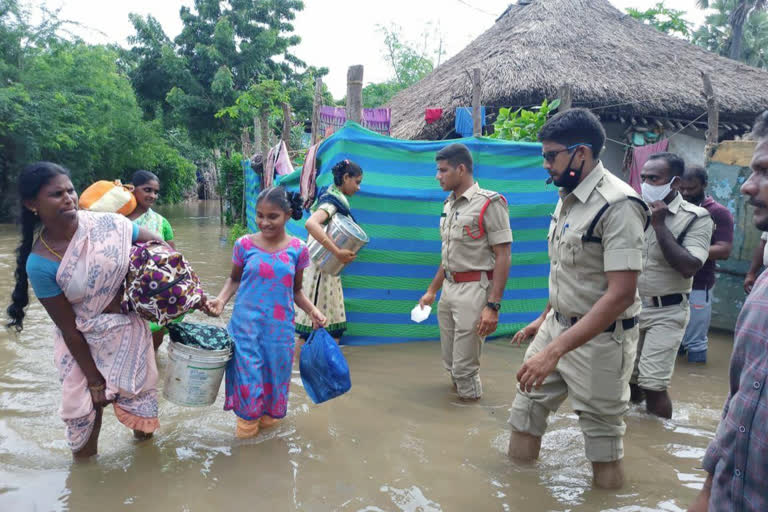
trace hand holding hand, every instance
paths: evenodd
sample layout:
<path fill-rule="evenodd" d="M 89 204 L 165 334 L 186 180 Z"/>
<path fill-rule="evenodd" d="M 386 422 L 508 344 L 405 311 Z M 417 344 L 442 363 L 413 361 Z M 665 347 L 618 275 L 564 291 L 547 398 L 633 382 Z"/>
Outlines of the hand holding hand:
<path fill-rule="evenodd" d="M 489 335 L 496 331 L 498 323 L 499 312 L 487 306 L 483 308 L 477 327 L 477 331 L 480 336 L 484 337 Z"/>

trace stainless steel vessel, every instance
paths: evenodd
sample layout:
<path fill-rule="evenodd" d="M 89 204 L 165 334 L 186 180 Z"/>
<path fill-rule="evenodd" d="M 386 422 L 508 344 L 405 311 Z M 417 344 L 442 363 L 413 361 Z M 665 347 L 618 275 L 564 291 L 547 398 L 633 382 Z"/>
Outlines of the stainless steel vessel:
<path fill-rule="evenodd" d="M 341 249 L 346 249 L 356 253 L 368 243 L 369 237 L 350 217 L 336 213 L 326 227 L 326 232 L 331 240 Z M 307 246 L 312 260 L 323 273 L 336 276 L 340 274 L 346 265 L 340 261 L 329 251 L 313 238 L 311 236 Z"/>

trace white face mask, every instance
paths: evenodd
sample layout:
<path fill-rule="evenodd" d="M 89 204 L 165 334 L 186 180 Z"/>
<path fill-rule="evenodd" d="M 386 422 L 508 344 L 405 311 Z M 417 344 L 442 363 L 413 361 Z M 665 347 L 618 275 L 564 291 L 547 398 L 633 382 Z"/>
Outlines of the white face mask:
<path fill-rule="evenodd" d="M 657 186 L 651 185 L 647 183 L 642 183 L 641 188 L 643 198 L 648 204 L 658 201 L 662 201 L 670 194 L 672 184 L 678 177 L 674 177 L 669 183 Z"/>

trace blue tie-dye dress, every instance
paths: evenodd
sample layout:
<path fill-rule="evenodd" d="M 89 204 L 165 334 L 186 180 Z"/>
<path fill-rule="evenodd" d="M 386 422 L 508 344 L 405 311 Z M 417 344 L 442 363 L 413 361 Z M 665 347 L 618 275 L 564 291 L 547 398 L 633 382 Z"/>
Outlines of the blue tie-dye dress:
<path fill-rule="evenodd" d="M 247 420 L 255 420 L 266 414 L 273 418 L 282 418 L 286 415 L 294 349 L 294 280 L 296 272 L 307 267 L 311 263 L 306 245 L 294 237 L 285 249 L 270 253 L 254 244 L 248 234 L 236 241 L 233 252 L 233 264 L 244 268 L 228 330 L 234 341 L 234 354 L 226 369 L 226 391 L 225 410 L 233 410 L 238 417 Z"/>

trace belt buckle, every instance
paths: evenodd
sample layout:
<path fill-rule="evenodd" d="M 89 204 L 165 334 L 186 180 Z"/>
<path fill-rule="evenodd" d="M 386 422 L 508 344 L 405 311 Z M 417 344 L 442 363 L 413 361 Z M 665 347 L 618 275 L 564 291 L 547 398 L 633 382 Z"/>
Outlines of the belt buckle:
<path fill-rule="evenodd" d="M 641 303 L 643 307 L 657 307 L 657 303 L 658 297 L 641 297 Z"/>
<path fill-rule="evenodd" d="M 446 279 L 450 282 L 454 282 L 453 280 L 452 273 L 446 269 L 444 269 L 444 274 Z"/>

